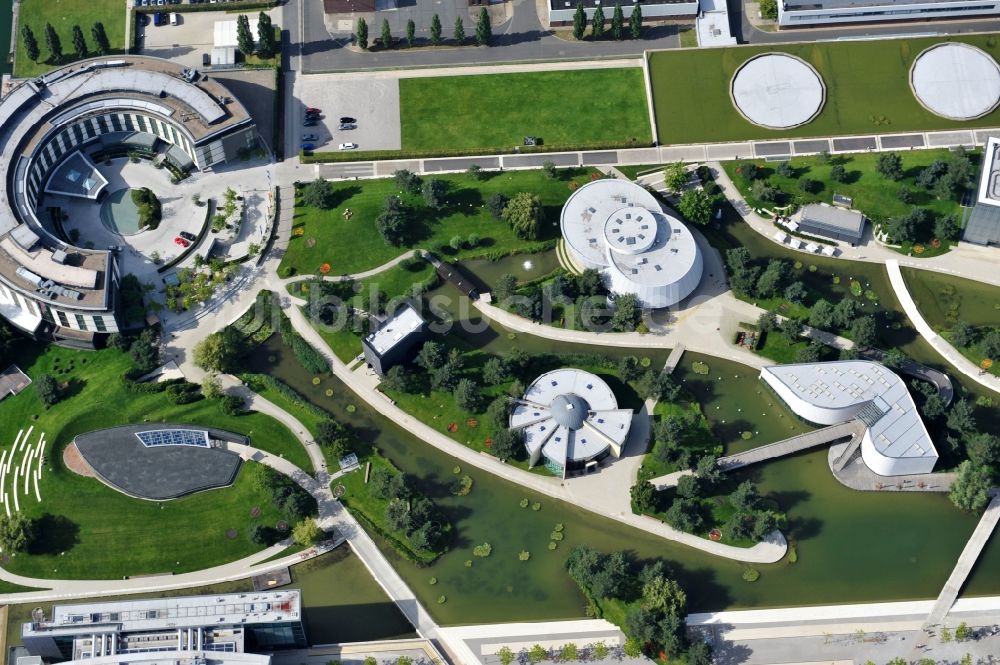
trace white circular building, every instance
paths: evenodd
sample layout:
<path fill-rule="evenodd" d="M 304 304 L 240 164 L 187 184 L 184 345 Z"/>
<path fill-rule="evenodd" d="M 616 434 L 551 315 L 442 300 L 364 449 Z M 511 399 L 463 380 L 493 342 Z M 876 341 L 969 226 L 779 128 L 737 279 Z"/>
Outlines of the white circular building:
<path fill-rule="evenodd" d="M 634 293 L 643 307 L 658 308 L 671 306 L 683 300 L 696 288 L 702 277 L 703 259 L 692 232 L 679 219 L 665 213 L 656 198 L 642 187 L 632 182 L 618 179 L 601 179 L 582 186 L 573 193 L 564 205 L 561 213 L 560 226 L 569 259 L 579 269 L 596 269 L 601 272 L 610 291 L 616 294 Z"/>
<path fill-rule="evenodd" d="M 522 431 L 531 466 L 538 464 L 544 456 L 546 466 L 565 478 L 570 471 L 587 471 L 595 469 L 600 461 L 609 455 L 620 456 L 628 435 L 633 413 L 631 409 L 619 409 L 616 398 L 608 384 L 594 374 L 578 369 L 566 368 L 548 372 L 538 377 L 527 389 L 522 399 L 518 401 L 509 419 L 510 428 Z"/>
<path fill-rule="evenodd" d="M 1000 102 L 1000 67 L 989 54 L 973 46 L 962 43 L 943 43 L 932 46 L 925 50 L 915 59 L 910 71 L 910 85 L 918 102 L 935 115 L 958 121 L 977 119 L 993 111 Z"/>
<path fill-rule="evenodd" d="M 825 101 L 825 88 L 822 78 L 812 66 L 800 58 L 784 53 L 766 53 L 751 58 L 738 68 L 731 81 L 731 98 L 736 109 L 750 122 L 763 127 L 775 129 L 786 129 L 801 126 L 813 120 L 820 112 Z"/>

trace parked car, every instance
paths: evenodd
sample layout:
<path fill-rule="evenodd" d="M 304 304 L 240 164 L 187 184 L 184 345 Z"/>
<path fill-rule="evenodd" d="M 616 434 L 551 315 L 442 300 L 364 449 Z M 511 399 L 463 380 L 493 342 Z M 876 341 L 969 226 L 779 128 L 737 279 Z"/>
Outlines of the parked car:
<path fill-rule="evenodd" d="M 211 64 L 211 59 L 209 54 L 207 53 L 203 53 L 202 56 L 202 66 L 205 67 L 209 67 Z"/>
<path fill-rule="evenodd" d="M 320 109 L 312 107 L 308 107 L 307 109 L 306 107 L 306 113 L 309 114 L 321 114 L 322 112 Z"/>
<path fill-rule="evenodd" d="M 311 151 L 315 149 L 315 145 L 312 143 L 307 143 L 309 142 L 301 144 L 301 149 L 304 151 Z"/>
<path fill-rule="evenodd" d="M 319 140 L 319 135 L 314 133 L 306 133 L 302 135 L 301 140 L 305 142 L 314 142 Z"/>
<path fill-rule="evenodd" d="M 161 12 L 155 12 L 153 20 L 155 26 L 159 26 L 166 25 L 167 21 L 166 13 Z"/>
<path fill-rule="evenodd" d="M 357 122 L 355 118 L 344 116 L 346 117 L 341 117 L 339 120 L 340 123 L 355 123 Z"/>
<path fill-rule="evenodd" d="M 189 241 L 194 242 L 197 237 L 193 234 L 186 231 L 182 231 L 178 233 L 181 237 Z"/>
<path fill-rule="evenodd" d="M 179 236 L 174 238 L 174 243 L 186 249 L 190 244 L 190 242 L 183 238 Z"/>
<path fill-rule="evenodd" d="M 342 123 L 338 126 L 340 130 L 351 130 L 356 129 L 357 125 L 353 123 Z"/>
<path fill-rule="evenodd" d="M 180 15 L 173 11 L 170 15 L 170 25 L 175 26 L 179 24 L 180 19 Z"/>
<path fill-rule="evenodd" d="M 352 150 L 357 148 L 359 146 L 355 143 L 340 143 L 339 146 L 339 150 Z"/>
<path fill-rule="evenodd" d="M 307 127 L 315 126 L 318 122 L 319 121 L 315 118 L 306 118 L 303 123 L 304 126 Z"/>

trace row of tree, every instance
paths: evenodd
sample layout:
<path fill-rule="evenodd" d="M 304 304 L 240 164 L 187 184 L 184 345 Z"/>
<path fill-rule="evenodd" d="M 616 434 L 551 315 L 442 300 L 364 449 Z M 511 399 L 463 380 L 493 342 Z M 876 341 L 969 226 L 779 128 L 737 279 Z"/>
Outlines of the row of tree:
<path fill-rule="evenodd" d="M 48 63 L 53 64 L 61 64 L 64 60 L 64 54 L 61 39 L 52 24 L 47 22 L 44 31 L 45 39 L 49 54 Z M 95 55 L 107 55 L 112 51 L 103 24 L 96 21 L 91 28 L 91 37 L 93 41 Z M 34 62 L 38 61 L 41 55 L 38 42 L 30 26 L 26 24 L 21 27 L 20 32 L 27 57 Z M 71 32 L 74 51 L 77 59 L 85 59 L 90 53 L 80 25 L 74 25 Z"/>
<path fill-rule="evenodd" d="M 1000 328 L 977 328 L 964 321 L 960 321 L 951 328 L 949 338 L 953 345 L 960 348 L 972 348 L 980 358 L 984 360 L 988 359 L 992 361 L 1000 360 Z"/>
<path fill-rule="evenodd" d="M 270 17 L 267 13 L 262 11 L 258 16 L 257 37 L 256 45 L 250 26 L 248 16 L 244 14 L 237 15 L 237 47 L 244 56 L 250 56 L 255 54 L 264 59 L 268 59 L 274 56 L 277 51 L 277 41 L 275 35 L 275 30 Z"/>
<path fill-rule="evenodd" d="M 487 9 L 483 7 L 480 12 L 477 19 L 475 31 L 475 40 L 478 46 L 489 46 L 492 39 L 492 26 Z M 364 17 L 358 19 L 355 32 L 355 37 L 358 47 L 364 50 L 369 49 L 369 28 Z M 430 32 L 430 44 L 436 46 L 442 44 L 442 25 L 438 14 L 434 14 L 431 21 Z M 392 49 L 396 41 L 392 35 L 392 31 L 388 19 L 384 18 L 381 27 L 381 49 Z M 457 45 L 463 45 L 466 41 L 465 27 L 461 15 L 455 19 L 453 36 Z M 416 29 L 415 22 L 411 19 L 406 23 L 405 41 L 408 48 L 412 48 L 416 40 Z"/>
<path fill-rule="evenodd" d="M 626 33 L 624 17 L 620 2 L 616 2 L 612 16 L 610 30 L 607 29 L 607 20 L 600 4 L 596 6 L 593 16 L 590 22 L 592 39 L 596 41 L 609 36 L 615 40 L 621 40 L 627 37 L 633 39 L 640 39 L 642 35 L 642 23 L 643 19 L 640 5 L 635 2 L 629 21 L 629 28 Z M 573 37 L 579 41 L 583 41 L 588 22 L 585 10 L 582 2 L 577 2 L 573 23 Z"/>
<path fill-rule="evenodd" d="M 392 531 L 405 533 L 410 544 L 414 549 L 435 551 L 439 546 L 443 533 L 434 504 L 430 500 L 416 492 L 404 473 L 392 473 L 384 467 L 379 467 L 373 471 L 369 480 L 370 491 L 374 496 L 388 501 L 384 516 L 387 528 Z"/>

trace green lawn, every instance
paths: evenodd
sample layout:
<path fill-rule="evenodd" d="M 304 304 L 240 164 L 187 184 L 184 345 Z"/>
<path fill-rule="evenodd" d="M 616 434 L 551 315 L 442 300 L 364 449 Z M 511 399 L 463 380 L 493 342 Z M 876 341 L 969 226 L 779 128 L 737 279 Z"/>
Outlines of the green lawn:
<path fill-rule="evenodd" d="M 91 31 L 94 22 L 103 23 L 111 48 L 119 52 L 125 48 L 125 30 L 126 8 L 122 0 L 21 0 L 19 17 L 15 66 L 15 75 L 19 77 L 31 77 L 44 73 L 57 66 L 77 60 L 72 40 L 72 26 L 79 25 L 84 35 L 91 56 L 96 56 Z M 50 54 L 45 38 L 45 27 L 47 22 L 52 24 L 60 38 L 63 54 L 62 62 L 49 62 Z M 29 25 L 38 43 L 41 55 L 37 63 L 30 60 L 25 53 L 23 41 L 20 35 L 20 26 Z"/>
<path fill-rule="evenodd" d="M 829 42 L 802 44 L 775 44 L 709 49 L 683 49 L 655 52 L 650 57 L 651 82 L 659 142 L 677 144 L 742 140 L 946 129 L 956 127 L 993 127 L 1000 123 L 1000 109 L 970 122 L 956 122 L 933 115 L 916 101 L 908 85 L 908 72 L 915 57 L 930 45 L 946 41 L 961 41 L 977 46 L 995 57 L 999 54 L 996 35 L 970 35 L 912 39 Z M 817 118 L 803 127 L 787 130 L 768 130 L 747 122 L 733 106 L 730 97 L 730 82 L 738 67 L 755 54 L 775 51 L 791 53 L 810 63 L 823 78 L 826 88 L 826 103 Z"/>
<path fill-rule="evenodd" d="M 556 179 L 547 179 L 540 170 L 492 173 L 482 182 L 463 174 L 438 176 L 450 186 L 446 206 L 438 211 L 428 209 L 419 196 L 405 195 L 410 221 L 408 242 L 402 246 L 390 246 L 382 239 L 374 224 L 386 198 L 400 193 L 393 179 L 386 179 L 333 184 L 337 199 L 334 207 L 328 210 L 306 207 L 299 202 L 296 208 L 293 234 L 280 266 L 285 275 L 290 268 L 300 274 L 318 274 L 321 264 L 330 263 L 330 274 L 350 274 L 374 268 L 387 262 L 410 249 L 444 246 L 441 252 L 445 259 L 466 258 L 488 254 L 506 255 L 510 253 L 539 251 L 552 244 L 558 236 L 558 218 L 562 205 L 571 193 L 570 185 L 577 186 L 590 180 L 591 170 L 572 169 L 560 171 Z M 531 241 L 518 238 L 505 222 L 494 219 L 484 205 L 491 195 L 499 192 L 511 196 L 521 192 L 532 192 L 539 196 L 543 204 L 545 217 L 540 240 Z M 454 236 L 467 238 L 472 233 L 481 238 L 478 247 L 454 251 L 448 245 Z M 343 213 L 348 207 L 353 213 L 350 220 L 345 220 Z"/>
<path fill-rule="evenodd" d="M 538 136 L 548 146 L 649 145 L 651 138 L 642 69 L 629 68 L 401 79 L 399 83 L 402 144 L 404 150 L 439 151 L 481 148 L 485 151 L 507 149 L 521 145 L 526 135 Z"/>
<path fill-rule="evenodd" d="M 118 578 L 124 575 L 191 571 L 235 560 L 261 549 L 247 538 L 252 522 L 251 509 L 259 507 L 261 523 L 274 524 L 281 518 L 268 495 L 251 484 L 248 474 L 241 471 L 234 485 L 160 503 L 129 498 L 96 480 L 77 475 L 64 467 L 61 452 L 76 434 L 99 428 L 144 421 L 191 423 L 222 428 L 250 435 L 253 445 L 289 457 L 298 455 L 302 446 L 281 423 L 257 413 L 234 417 L 224 415 L 215 401 L 202 400 L 186 405 L 171 404 L 164 394 L 127 393 L 119 378 L 131 363 L 127 355 L 111 350 L 92 352 L 26 346 L 18 364 L 33 378 L 47 372 L 60 381 L 70 381 L 70 395 L 53 408 L 44 409 L 32 388 L 0 403 L 0 439 L 5 446 L 13 443 L 19 429 L 34 425 L 32 440 L 42 431 L 49 443 L 46 453 L 48 464 L 40 482 L 41 504 L 32 499 L 21 499 L 21 507 L 30 517 L 41 518 L 41 552 L 17 556 L 5 566 L 15 573 L 44 577 L 75 578 Z M 225 533 L 234 528 L 238 535 L 230 541 Z"/>
<path fill-rule="evenodd" d="M 825 165 L 819 157 L 793 158 L 789 163 L 795 170 L 794 177 L 781 177 L 776 172 L 777 163 L 760 160 L 751 160 L 760 168 L 761 177 L 785 193 L 784 199 L 777 202 L 782 205 L 793 200 L 800 203 L 824 202 L 831 203 L 834 193 L 852 197 L 854 208 L 864 213 L 869 219 L 880 221 L 905 215 L 916 206 L 926 208 L 937 217 L 951 215 L 961 219 L 959 203 L 951 199 L 940 199 L 914 183 L 920 172 L 935 160 L 947 159 L 951 153 L 943 149 L 900 152 L 904 173 L 904 178 L 897 182 L 882 177 L 876 170 L 878 154 L 835 155 Z M 771 208 L 775 205 L 756 200 L 750 190 L 750 183 L 735 172 L 737 168 L 750 160 L 723 162 L 723 167 L 742 195 L 754 207 Z M 824 183 L 822 189 L 815 193 L 803 193 L 798 186 L 798 178 L 807 177 Z M 837 164 L 843 166 L 848 176 L 848 183 L 834 182 L 830 176 L 831 170 Z M 898 193 L 904 187 L 914 193 L 913 204 L 905 204 L 899 200 Z"/>

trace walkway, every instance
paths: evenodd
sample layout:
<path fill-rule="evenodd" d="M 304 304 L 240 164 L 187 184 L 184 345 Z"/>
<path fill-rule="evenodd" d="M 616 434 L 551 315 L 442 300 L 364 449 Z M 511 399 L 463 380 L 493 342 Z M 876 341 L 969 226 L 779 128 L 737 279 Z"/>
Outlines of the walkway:
<path fill-rule="evenodd" d="M 676 369 L 686 349 L 684 344 L 679 343 L 674 346 L 666 361 L 663 369 L 668 375 L 673 373 Z"/>
<path fill-rule="evenodd" d="M 846 450 L 852 443 L 833 444 L 828 453 L 828 463 L 834 477 L 842 484 L 851 489 L 860 491 L 909 492 L 932 492 L 941 493 L 948 492 L 958 474 L 950 472 L 942 472 L 893 476 L 883 476 L 875 473 L 864 462 L 857 450 Z"/>
<path fill-rule="evenodd" d="M 957 563 L 924 623 L 924 628 L 941 624 L 954 604 L 963 585 L 1000 519 L 1000 496 L 995 494 L 966 545 Z"/>
<path fill-rule="evenodd" d="M 893 259 L 886 261 L 889 279 L 895 293 L 906 315 L 911 321 L 919 334 L 942 356 L 956 369 L 972 380 L 989 389 L 1000 393 L 1000 377 L 984 372 L 977 366 L 966 358 L 949 343 L 934 331 L 923 317 L 908 290 L 897 260 Z M 1000 273 L 996 269 L 994 264 L 994 273 Z"/>
<path fill-rule="evenodd" d="M 384 398 L 382 394 L 367 385 L 338 358 L 297 307 L 289 307 L 286 312 L 296 331 L 327 358 L 335 375 L 376 411 L 422 440 L 463 463 L 486 471 L 518 485 L 656 535 L 721 557 L 755 563 L 773 563 L 783 558 L 788 545 L 778 530 L 767 540 L 749 548 L 740 548 L 722 544 L 679 531 L 654 518 L 635 515 L 628 511 L 610 509 L 604 497 L 586 491 L 572 480 L 564 482 L 559 479 L 533 474 L 503 463 L 494 457 L 479 453 L 455 441 L 427 425 Z"/>
<path fill-rule="evenodd" d="M 853 420 L 848 422 L 818 429 L 732 455 L 718 458 L 717 463 L 719 470 L 727 472 L 753 464 L 793 454 L 846 437 L 859 437 L 863 434 L 865 427 L 860 421 Z M 689 469 L 685 469 L 649 480 L 659 491 L 676 486 L 680 478 L 695 473 Z"/>
<path fill-rule="evenodd" d="M 328 281 L 332 282 L 353 281 L 359 281 L 379 274 L 395 267 L 411 257 L 420 255 L 423 250 L 415 249 L 406 252 L 387 262 L 375 268 L 365 271 L 357 273 L 344 275 L 300 275 L 282 279 L 279 281 L 283 286 L 302 281 Z M 285 295 L 284 290 L 281 295 Z"/>

